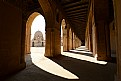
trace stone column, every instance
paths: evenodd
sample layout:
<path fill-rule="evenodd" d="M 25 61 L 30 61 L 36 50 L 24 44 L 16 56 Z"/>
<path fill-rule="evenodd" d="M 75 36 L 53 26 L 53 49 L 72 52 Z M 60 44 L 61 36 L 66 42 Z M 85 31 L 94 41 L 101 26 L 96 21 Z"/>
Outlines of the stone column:
<path fill-rule="evenodd" d="M 86 31 L 86 40 L 85 38 L 86 42 L 85 41 L 86 48 L 88 48 L 91 52 L 93 47 L 92 46 L 92 26 L 90 22 L 91 18 L 90 20 L 88 20 Z"/>
<path fill-rule="evenodd" d="M 53 57 L 61 54 L 61 41 L 60 30 L 56 28 L 46 28 L 46 44 L 45 48 L 46 46 L 45 51 L 45 56 L 48 57 Z"/>
<path fill-rule="evenodd" d="M 87 24 L 85 36 L 85 44 L 86 48 L 90 49 L 89 48 L 89 24 Z"/>
<path fill-rule="evenodd" d="M 72 49 L 75 49 L 75 36 L 73 31 L 72 36 Z"/>
<path fill-rule="evenodd" d="M 78 38 L 75 34 L 75 47 L 78 48 L 79 44 Z"/>
<path fill-rule="evenodd" d="M 77 47 L 79 47 L 81 46 L 81 42 L 79 38 L 77 38 L 77 42 L 78 40 L 77 44 L 78 42 Z"/>
<path fill-rule="evenodd" d="M 67 51 L 67 28 L 65 26 L 61 28 L 63 28 L 63 51 Z"/>
<path fill-rule="evenodd" d="M 92 17 L 90 17 L 89 22 L 89 34 L 88 32 L 89 36 L 89 49 L 92 53 L 93 50 L 93 46 L 92 39 L 92 20 L 91 22 Z"/>
<path fill-rule="evenodd" d="M 106 23 L 104 21 L 100 21 L 96 24 L 99 24 L 95 27 L 97 27 L 97 55 L 98 55 L 97 59 L 100 60 L 110 60 L 110 54 L 108 53 L 110 50 L 108 48 L 109 43 L 106 41 L 109 41 L 107 34 L 108 35 L 107 33 L 108 31 L 106 27 Z"/>
<path fill-rule="evenodd" d="M 26 30 L 27 31 L 26 34 L 26 54 L 30 54 L 31 53 L 30 50 L 31 36 L 31 27 Z"/>
<path fill-rule="evenodd" d="M 74 33 L 74 47 L 76 50 L 76 35 Z"/>
<path fill-rule="evenodd" d="M 25 47 L 26 54 L 32 53 L 30 52 L 31 42 L 31 29 L 32 23 L 36 16 L 37 17 L 39 14 L 40 16 L 40 13 L 34 12 L 35 13 L 31 14 L 26 22 L 26 34 Z"/>
<path fill-rule="evenodd" d="M 63 32 L 63 51 L 69 51 L 70 45 L 69 46 L 70 41 L 69 37 L 70 39 L 69 34 L 69 24 L 67 24 Z"/>
<path fill-rule="evenodd" d="M 107 26 L 109 26 L 108 22 L 109 18 L 109 5 L 108 7 L 109 1 L 107 0 L 94 0 L 94 7 L 95 13 L 94 11 L 95 19 L 95 23 L 97 34 L 97 57 L 98 55 L 97 59 L 100 60 L 111 60 L 110 51 L 110 47 L 109 49 L 110 45 L 110 41 L 109 43 L 110 39 L 109 32 L 109 27 Z"/>
<path fill-rule="evenodd" d="M 69 43 L 70 43 L 69 37 L 70 39 L 69 34 L 69 28 L 70 30 L 69 26 L 71 25 L 67 24 L 67 51 L 71 50 L 69 49 L 70 47 Z"/>
<path fill-rule="evenodd" d="M 115 16 L 115 20 L 116 32 L 115 30 L 116 34 L 116 49 L 117 63 L 117 77 L 115 81 L 121 81 L 121 0 L 113 0 L 114 2 L 114 9 L 115 13 L 114 11 Z"/>
<path fill-rule="evenodd" d="M 76 35 L 76 48 L 78 48 L 78 39 Z"/>
<path fill-rule="evenodd" d="M 93 22 L 92 31 L 92 35 L 93 41 L 92 39 L 93 43 L 93 55 L 95 56 L 97 53 L 97 36 L 95 24 Z"/>
<path fill-rule="evenodd" d="M 75 48 L 77 48 L 77 42 L 76 35 L 74 36 L 75 40 Z"/>
<path fill-rule="evenodd" d="M 72 48 L 72 31 L 70 27 L 69 32 L 69 50 L 73 49 Z"/>

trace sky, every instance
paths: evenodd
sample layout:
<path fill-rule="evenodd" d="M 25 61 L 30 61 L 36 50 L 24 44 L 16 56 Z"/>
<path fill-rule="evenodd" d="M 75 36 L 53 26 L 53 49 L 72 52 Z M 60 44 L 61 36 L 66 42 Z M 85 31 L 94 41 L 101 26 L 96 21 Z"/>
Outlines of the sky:
<path fill-rule="evenodd" d="M 33 39 L 35 32 L 39 30 L 39 31 L 43 32 L 42 33 L 45 41 L 45 27 L 46 23 L 45 25 L 45 20 L 43 16 L 42 15 L 38 15 L 33 21 L 31 28 L 31 39 Z M 62 31 L 61 32 L 61 38 L 62 36 Z M 62 30 L 62 26 L 61 29 Z"/>
<path fill-rule="evenodd" d="M 39 31 L 43 32 L 42 33 L 45 40 L 45 20 L 43 16 L 42 15 L 38 15 L 33 21 L 31 28 L 31 39 L 33 39 L 35 32 L 39 30 Z"/>

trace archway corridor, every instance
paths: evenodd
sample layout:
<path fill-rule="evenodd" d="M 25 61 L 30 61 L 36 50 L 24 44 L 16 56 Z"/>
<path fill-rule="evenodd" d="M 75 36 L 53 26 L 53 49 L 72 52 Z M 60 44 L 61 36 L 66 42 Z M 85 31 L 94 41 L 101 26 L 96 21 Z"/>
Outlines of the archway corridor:
<path fill-rule="evenodd" d="M 7 0 L 0 0 L 0 11 L 1 9 L 0 18 L 0 73 L 0 81 L 71 81 L 69 80 L 76 81 L 121 81 L 121 50 L 120 52 L 121 46 L 121 14 L 120 16 L 121 10 L 121 0 L 13 0 L 15 1 Z M 32 22 L 35 17 L 40 14 L 45 17 L 46 24 L 45 28 L 46 34 L 46 43 L 45 47 L 30 50 L 30 31 Z M 61 24 L 63 31 L 63 47 L 61 47 Z M 32 20 L 28 18 L 33 14 Z M 29 19 L 30 23 L 26 24 Z M 111 62 L 115 60 L 117 62 Z M 35 12 L 38 13 L 31 14 Z M 62 26 L 62 22 L 64 22 L 63 24 Z M 34 46 L 34 42 L 32 45 Z M 45 51 L 42 50 L 45 49 Z"/>
<path fill-rule="evenodd" d="M 102 61 L 98 61 L 93 57 L 91 56 L 91 52 L 84 47 L 86 46 L 81 46 L 83 47 L 76 48 L 75 50 L 71 50 L 68 52 L 62 52 L 62 55 L 58 56 L 60 57 L 52 58 L 48 58 L 44 56 L 44 52 L 43 49 L 45 48 L 42 48 L 38 50 L 36 48 L 36 52 L 33 51 L 35 51 L 34 49 L 32 50 L 33 52 L 31 56 L 29 54 L 27 57 L 27 65 L 26 69 L 25 69 L 21 71 L 16 74 L 12 75 L 12 76 L 7 78 L 5 81 L 114 81 L 114 75 L 116 71 L 116 65 L 115 63 L 111 63 Z"/>

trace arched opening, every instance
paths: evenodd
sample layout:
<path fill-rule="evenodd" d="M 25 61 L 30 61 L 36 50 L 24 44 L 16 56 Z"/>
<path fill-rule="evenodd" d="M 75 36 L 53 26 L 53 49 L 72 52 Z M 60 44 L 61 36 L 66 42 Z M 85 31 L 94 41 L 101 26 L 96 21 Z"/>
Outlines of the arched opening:
<path fill-rule="evenodd" d="M 34 22 L 40 14 L 35 12 L 28 18 L 27 24 L 26 39 L 26 52 L 27 55 L 25 56 L 27 56 L 26 59 L 27 66 L 29 66 L 33 64 L 44 71 L 45 71 L 51 74 L 56 75 L 60 77 L 66 78 L 69 79 L 79 79 L 76 75 L 65 69 L 61 66 L 52 60 L 44 56 L 45 50 L 45 46 L 44 48 L 45 44 L 43 43 L 46 41 L 40 41 L 37 39 L 43 38 L 41 39 L 44 40 L 45 38 L 45 37 L 44 34 L 42 38 L 42 35 L 42 33 L 44 32 L 40 31 L 42 29 L 40 26 L 41 29 L 39 30 L 40 29 L 36 29 L 36 31 L 34 25 L 33 27 L 34 23 Z M 30 53 L 31 53 L 30 55 L 28 54 L 27 53 L 29 53 L 28 51 L 32 51 Z M 62 33 L 61 36 L 62 38 L 63 33 L 61 32 Z M 40 23 L 42 22 L 40 21 L 39 21 Z M 61 30 L 62 32 L 62 27 Z M 46 40 L 47 39 L 49 38 L 46 38 Z M 31 46 L 31 50 L 30 49 Z M 27 45 L 28 44 L 30 45 Z"/>
<path fill-rule="evenodd" d="M 26 23 L 26 38 L 25 42 L 26 40 L 25 45 L 25 51 L 26 53 L 24 54 L 28 54 L 26 56 L 26 63 L 28 59 L 29 60 L 31 60 L 27 58 L 31 57 L 31 59 L 33 55 L 36 56 L 34 55 L 39 56 L 44 56 L 45 48 L 45 20 L 43 16 L 39 13 L 37 12 L 35 12 L 31 14 L 28 19 Z"/>
<path fill-rule="evenodd" d="M 34 20 L 31 27 L 31 47 L 45 47 L 45 21 L 43 16 L 42 15 L 38 15 Z"/>
<path fill-rule="evenodd" d="M 62 45 L 61 50 L 62 48 L 61 52 L 66 51 L 67 47 L 67 31 L 65 19 L 63 19 L 61 23 L 61 35 L 62 41 Z"/>

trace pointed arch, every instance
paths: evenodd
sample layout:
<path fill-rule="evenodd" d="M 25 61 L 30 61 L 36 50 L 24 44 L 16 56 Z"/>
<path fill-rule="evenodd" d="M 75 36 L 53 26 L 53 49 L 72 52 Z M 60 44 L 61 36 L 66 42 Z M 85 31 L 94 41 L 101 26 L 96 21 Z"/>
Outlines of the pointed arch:
<path fill-rule="evenodd" d="M 54 12 L 52 8 L 52 6 L 49 0 L 38 0 L 43 11 L 47 25 L 46 23 L 46 27 L 52 26 L 49 24 L 54 24 L 54 20 L 53 22 L 54 18 L 54 13 L 52 12 Z"/>

